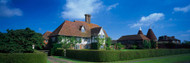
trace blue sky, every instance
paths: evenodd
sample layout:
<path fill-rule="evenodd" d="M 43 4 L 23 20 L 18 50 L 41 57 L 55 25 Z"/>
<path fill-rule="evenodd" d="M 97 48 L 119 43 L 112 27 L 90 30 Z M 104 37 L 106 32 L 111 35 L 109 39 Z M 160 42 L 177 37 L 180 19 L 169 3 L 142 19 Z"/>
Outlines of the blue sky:
<path fill-rule="evenodd" d="M 111 38 L 115 40 L 124 35 L 128 35 L 137 34 L 139 27 L 142 27 L 143 34 L 147 34 L 147 32 L 150 26 L 153 30 L 156 36 L 158 37 L 163 35 L 174 36 L 179 39 L 183 41 L 184 40 L 190 40 L 190 0 L 0 0 L 0 32 L 6 32 L 7 29 L 23 29 L 27 27 L 28 27 L 42 34 L 47 31 L 54 31 L 60 24 L 64 22 L 64 20 L 71 20 L 69 21 L 79 20 L 84 21 L 84 14 L 88 13 L 92 15 L 91 23 L 97 24 L 103 27 Z"/>

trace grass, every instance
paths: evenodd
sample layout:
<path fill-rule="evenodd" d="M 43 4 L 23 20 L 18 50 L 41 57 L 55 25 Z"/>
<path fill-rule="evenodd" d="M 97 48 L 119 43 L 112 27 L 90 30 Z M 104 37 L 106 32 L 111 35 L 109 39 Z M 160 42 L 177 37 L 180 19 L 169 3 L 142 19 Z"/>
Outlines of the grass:
<path fill-rule="evenodd" d="M 137 59 L 125 61 L 117 61 L 120 62 L 128 62 L 132 63 L 130 62 L 135 63 L 179 63 L 188 61 L 189 63 L 190 59 L 190 54 L 182 54 L 178 55 L 174 55 L 168 56 L 157 57 L 147 58 Z"/>
<path fill-rule="evenodd" d="M 176 55 L 166 56 L 158 57 L 144 58 L 131 60 L 123 61 L 116 61 L 116 63 L 122 63 L 126 62 L 133 63 L 176 63 L 187 62 L 188 61 L 189 63 L 190 59 L 190 54 L 179 54 L 181 55 Z M 91 62 L 78 60 L 66 58 L 59 56 L 53 56 L 56 58 L 60 58 L 64 60 L 70 61 L 76 63 L 94 63 L 96 62 Z M 109 63 L 113 63 L 111 62 L 106 62 Z"/>
<path fill-rule="evenodd" d="M 47 62 L 48 63 L 53 63 L 48 60 L 47 61 Z"/>
<path fill-rule="evenodd" d="M 79 60 L 67 58 L 60 56 L 54 56 L 52 57 L 58 58 L 69 61 L 76 63 L 84 63 L 88 62 L 89 63 L 94 63 L 92 62 L 91 62 Z"/>

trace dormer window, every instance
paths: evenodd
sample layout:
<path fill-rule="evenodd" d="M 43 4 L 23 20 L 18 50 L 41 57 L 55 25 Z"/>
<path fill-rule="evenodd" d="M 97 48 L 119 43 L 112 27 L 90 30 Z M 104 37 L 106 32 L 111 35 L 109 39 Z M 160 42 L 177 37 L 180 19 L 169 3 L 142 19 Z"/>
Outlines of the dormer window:
<path fill-rule="evenodd" d="M 84 26 L 81 26 L 81 30 L 80 28 L 81 32 L 85 32 L 85 30 Z"/>

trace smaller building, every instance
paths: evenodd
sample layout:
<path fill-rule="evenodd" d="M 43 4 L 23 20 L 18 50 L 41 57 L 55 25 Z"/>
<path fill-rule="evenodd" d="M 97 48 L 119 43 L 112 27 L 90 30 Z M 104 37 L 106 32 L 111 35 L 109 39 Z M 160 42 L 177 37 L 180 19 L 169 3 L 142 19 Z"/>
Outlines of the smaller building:
<path fill-rule="evenodd" d="M 44 46 L 45 49 L 48 43 L 49 37 L 52 32 L 48 31 L 47 31 L 43 34 L 44 42 L 43 40 Z"/>
<path fill-rule="evenodd" d="M 172 36 L 170 37 L 166 35 L 164 36 L 160 36 L 158 42 L 161 43 L 169 43 L 180 44 L 182 42 L 180 40 L 175 38 L 175 36 Z"/>
<path fill-rule="evenodd" d="M 151 28 L 150 27 L 147 33 L 147 36 L 144 35 L 141 28 L 140 28 L 137 34 L 135 35 L 127 35 L 120 37 L 117 41 L 117 42 L 122 44 L 125 45 L 125 48 L 131 48 L 132 45 L 135 45 L 139 47 L 137 48 L 141 48 L 144 46 L 142 45 L 145 40 L 148 41 L 152 41 L 150 40 L 157 41 L 157 39 Z"/>
<path fill-rule="evenodd" d="M 181 43 L 180 45 L 181 41 L 178 39 L 177 39 L 173 36 L 170 37 L 165 35 L 166 36 L 160 36 L 158 42 L 158 48 L 173 48 L 171 49 L 176 48 L 180 48 L 181 47 Z"/>

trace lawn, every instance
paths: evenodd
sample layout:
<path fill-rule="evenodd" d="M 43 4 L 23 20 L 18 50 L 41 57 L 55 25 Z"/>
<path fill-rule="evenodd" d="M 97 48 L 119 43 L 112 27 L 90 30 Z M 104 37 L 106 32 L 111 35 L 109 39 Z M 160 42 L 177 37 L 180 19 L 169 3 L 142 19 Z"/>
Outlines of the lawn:
<path fill-rule="evenodd" d="M 147 58 L 137 59 L 125 61 L 115 61 L 119 63 L 121 62 L 121 63 L 125 62 L 134 63 L 174 63 L 189 62 L 190 60 L 190 54 L 182 54 L 178 55 L 174 55 L 168 56 L 157 57 Z M 62 58 L 60 59 L 71 61 L 77 63 L 87 63 L 85 62 L 91 63 L 95 63 L 93 62 L 83 61 L 72 59 L 66 58 L 59 56 L 53 56 L 56 58 Z M 112 62 L 107 62 L 110 63 Z"/>

